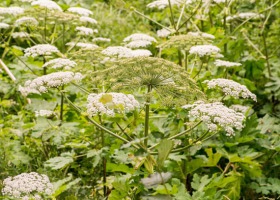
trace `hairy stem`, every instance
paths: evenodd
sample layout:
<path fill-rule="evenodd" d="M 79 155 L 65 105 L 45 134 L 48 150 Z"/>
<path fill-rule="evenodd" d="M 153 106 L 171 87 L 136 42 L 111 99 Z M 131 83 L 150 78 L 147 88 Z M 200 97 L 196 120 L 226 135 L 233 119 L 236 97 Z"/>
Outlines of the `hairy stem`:
<path fill-rule="evenodd" d="M 60 120 L 62 124 L 63 121 L 63 110 L 64 100 L 64 96 L 62 93 L 61 97 L 60 110 Z M 62 86 L 61 90 L 64 90 L 64 86 Z"/>
<path fill-rule="evenodd" d="M 150 85 L 148 85 L 148 89 L 147 94 L 148 95 L 146 100 L 145 107 L 145 130 L 144 135 L 145 137 L 144 142 L 144 146 L 147 147 L 148 141 L 149 124 L 149 116 L 150 106 L 150 102 L 151 98 L 150 97 L 150 93 L 152 90 L 152 86 Z"/>

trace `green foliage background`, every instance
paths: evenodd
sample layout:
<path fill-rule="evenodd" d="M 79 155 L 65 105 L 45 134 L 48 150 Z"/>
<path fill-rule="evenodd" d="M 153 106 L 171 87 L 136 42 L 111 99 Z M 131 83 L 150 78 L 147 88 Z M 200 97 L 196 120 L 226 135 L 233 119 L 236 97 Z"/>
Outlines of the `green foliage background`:
<path fill-rule="evenodd" d="M 207 129 L 202 125 L 195 128 L 190 132 L 177 138 L 182 151 L 178 152 L 172 151 L 177 147 L 173 140 L 166 139 L 196 125 L 188 119 L 187 111 L 180 108 L 180 104 L 165 106 L 163 102 L 169 100 L 166 87 L 148 95 L 144 87 L 133 89 L 133 93 L 143 106 L 148 98 L 150 104 L 149 142 L 150 146 L 158 144 L 149 154 L 142 149 L 134 149 L 132 144 L 142 144 L 145 139 L 145 114 L 144 107 L 137 111 L 123 115 L 119 114 L 112 118 L 94 116 L 94 120 L 123 137 L 134 139 L 124 148 L 123 142 L 90 123 L 86 114 L 86 94 L 83 89 L 90 92 L 103 92 L 105 87 L 111 92 L 111 88 L 95 80 L 102 76 L 102 81 L 109 83 L 114 75 L 110 69 L 114 64 L 110 63 L 104 64 L 100 62 L 104 57 L 100 52 L 106 47 L 123 45 L 123 39 L 134 33 L 146 33 L 156 38 L 156 31 L 162 28 L 158 23 L 173 30 L 171 13 L 168 8 L 161 11 L 147 9 L 146 5 L 151 2 L 147 0 L 133 1 L 112 0 L 102 1 L 80 0 L 58 0 L 57 3 L 65 10 L 70 7 L 79 6 L 92 10 L 92 17 L 97 20 L 98 36 L 112 39 L 110 44 L 104 44 L 95 51 L 85 52 L 78 50 L 67 52 L 65 43 L 78 40 L 75 30 L 78 21 L 65 21 L 66 32 L 63 41 L 60 36 L 62 24 L 58 22 L 55 32 L 53 24 L 47 24 L 47 42 L 55 45 L 68 57 L 76 61 L 78 65 L 75 70 L 87 75 L 79 86 L 70 85 L 62 92 L 55 89 L 42 95 L 31 94 L 27 98 L 22 96 L 18 90 L 19 85 L 23 85 L 25 81 L 42 74 L 43 59 L 25 58 L 23 50 L 35 44 L 28 40 L 8 38 L 13 30 L 1 30 L 0 56 L 17 80 L 13 82 L 2 67 L 0 77 L 0 188 L 4 187 L 1 181 L 10 176 L 14 176 L 21 173 L 35 171 L 49 176 L 56 190 L 50 198 L 67 200 L 84 199 L 157 199 L 198 200 L 229 199 L 233 200 L 272 199 L 279 199 L 280 195 L 280 68 L 280 2 L 275 0 L 258 0 L 254 1 L 240 0 L 233 1 L 228 11 L 221 6 L 213 6 L 209 16 L 204 20 L 199 20 L 198 15 L 203 13 L 204 9 L 200 4 L 196 10 L 196 3 L 188 10 L 184 11 L 184 19 L 191 19 L 179 30 L 174 30 L 174 35 L 181 35 L 198 30 L 212 34 L 216 37 L 214 44 L 221 48 L 226 60 L 242 63 L 242 67 L 226 70 L 214 66 L 213 59 L 209 61 L 207 67 L 200 72 L 198 68 L 200 59 L 189 57 L 189 66 L 195 66 L 192 70 L 188 69 L 186 73 L 193 78 L 199 90 L 205 93 L 205 97 L 198 95 L 195 86 L 190 94 L 195 98 L 212 100 L 220 98 L 219 93 L 207 91 L 202 82 L 209 79 L 227 77 L 244 85 L 257 96 L 257 102 L 225 98 L 223 103 L 228 106 L 235 104 L 243 104 L 251 107 L 252 111 L 247 113 L 244 128 L 233 137 L 226 137 L 224 130 L 204 140 L 202 136 Z M 157 38 L 158 42 L 149 48 L 155 57 L 160 57 L 179 65 L 184 73 L 186 50 L 191 41 L 184 41 L 159 51 L 158 46 L 164 45 L 170 40 Z M 253 12 L 265 15 L 263 19 L 232 22 L 225 28 L 223 22 L 224 13 L 235 13 Z M 164 184 L 160 184 L 148 190 L 141 182 L 142 178 L 147 177 L 154 172 L 172 172 L 172 178 Z M 62 93 L 66 96 L 63 106 L 63 123 L 58 117 L 50 118 L 36 118 L 34 112 L 41 109 L 53 110 L 59 113 Z M 44 28 L 41 23 L 38 29 L 30 30 L 36 43 L 42 43 Z M 19 6 L 27 6 L 19 1 L 7 0 L 0 2 L 0 7 Z M 174 19 L 178 20 L 181 9 L 175 5 L 172 9 Z M 0 20 L 12 24 L 16 19 L 11 16 Z M 71 106 L 70 101 L 79 107 L 83 112 L 78 112 Z M 119 88 L 124 93 L 131 92 L 130 88 Z M 104 194 L 104 172 L 106 176 L 106 194 Z M 33 10 L 30 14 L 39 17 L 38 12 Z M 10 199 L 1 195 L 0 199 Z M 131 78 L 136 75 L 130 72 Z M 190 100 L 183 103 L 194 103 Z M 92 42 L 89 38 L 84 42 Z M 127 70 L 121 67 L 117 70 Z M 122 81 L 128 77 L 121 77 Z M 160 101 L 160 97 L 167 98 Z"/>

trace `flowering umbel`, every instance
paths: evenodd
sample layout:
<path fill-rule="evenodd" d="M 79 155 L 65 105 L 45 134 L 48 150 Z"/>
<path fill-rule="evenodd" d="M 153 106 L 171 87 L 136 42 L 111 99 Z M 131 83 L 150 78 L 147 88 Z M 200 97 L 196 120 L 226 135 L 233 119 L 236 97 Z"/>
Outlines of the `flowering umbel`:
<path fill-rule="evenodd" d="M 30 172 L 32 173 L 23 173 L 18 175 L 14 177 L 10 177 L 6 178 L 3 182 L 3 186 L 2 193 L 3 195 L 7 195 L 15 198 L 19 198 L 23 200 L 27 200 L 32 199 L 40 200 L 43 199 L 41 195 L 45 194 L 50 196 L 53 192 L 53 186 L 50 182 L 48 176 L 39 174 L 35 172 Z"/>

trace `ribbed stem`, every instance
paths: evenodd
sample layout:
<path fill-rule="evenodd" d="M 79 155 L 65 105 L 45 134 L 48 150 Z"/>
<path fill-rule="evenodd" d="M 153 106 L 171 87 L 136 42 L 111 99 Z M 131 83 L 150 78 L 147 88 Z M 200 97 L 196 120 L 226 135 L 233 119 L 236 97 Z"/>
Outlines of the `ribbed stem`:
<path fill-rule="evenodd" d="M 148 89 L 147 94 L 148 95 L 146 100 L 145 107 L 145 130 L 144 135 L 145 137 L 144 142 L 144 146 L 147 147 L 148 141 L 149 125 L 149 119 L 150 103 L 150 96 L 149 96 L 152 89 L 152 86 L 150 85 L 148 85 Z"/>

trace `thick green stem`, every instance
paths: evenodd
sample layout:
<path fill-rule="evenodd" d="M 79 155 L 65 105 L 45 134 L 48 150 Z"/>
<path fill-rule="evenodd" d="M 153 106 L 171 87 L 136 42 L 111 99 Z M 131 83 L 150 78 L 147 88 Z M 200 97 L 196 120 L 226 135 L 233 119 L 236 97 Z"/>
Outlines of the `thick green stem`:
<path fill-rule="evenodd" d="M 178 49 L 178 62 L 180 63 L 178 63 L 181 67 L 182 65 L 182 54 L 180 49 Z"/>
<path fill-rule="evenodd" d="M 177 33 L 175 21 L 174 19 L 174 16 L 171 3 L 171 0 L 168 0 L 169 8 L 171 16 L 171 23 L 173 26 L 173 27 L 176 31 Z"/>
<path fill-rule="evenodd" d="M 223 18 L 223 21 L 224 35 L 227 40 L 227 28 L 226 21 L 227 15 L 226 10 L 225 10 Z M 225 42 L 224 45 L 224 55 L 228 54 L 227 53 L 227 42 Z M 225 9 L 227 9 L 227 0 L 225 2 Z"/>
<path fill-rule="evenodd" d="M 64 100 L 64 96 L 62 93 L 61 97 L 60 110 L 60 120 L 62 124 L 63 121 L 63 112 Z M 63 91 L 64 87 L 63 85 L 61 89 L 62 89 Z"/>
<path fill-rule="evenodd" d="M 201 64 L 199 69 L 197 73 L 193 78 L 194 79 L 199 75 L 202 69 L 203 65 L 203 61 L 201 61 Z"/>
<path fill-rule="evenodd" d="M 46 42 L 47 32 L 47 7 L 45 10 L 44 24 L 44 42 Z"/>
<path fill-rule="evenodd" d="M 106 199 L 107 194 L 106 177 L 106 165 L 107 161 L 104 155 L 103 154 L 102 162 L 102 166 L 103 170 L 102 168 L 103 182 L 103 190 L 104 196 Z M 105 146 L 105 139 L 104 132 L 101 128 L 100 130 L 101 134 L 102 146 L 103 149 Z M 102 126 L 103 122 L 102 124 L 102 119 L 100 115 L 98 116 L 99 118 L 100 123 Z"/>
<path fill-rule="evenodd" d="M 150 103 L 150 99 L 151 101 L 150 94 L 151 90 L 152 92 L 152 86 L 150 85 L 148 85 L 147 97 L 145 105 L 145 130 L 144 134 L 145 138 L 144 141 L 144 145 L 147 149 L 148 141 L 149 125 L 149 119 Z"/>

